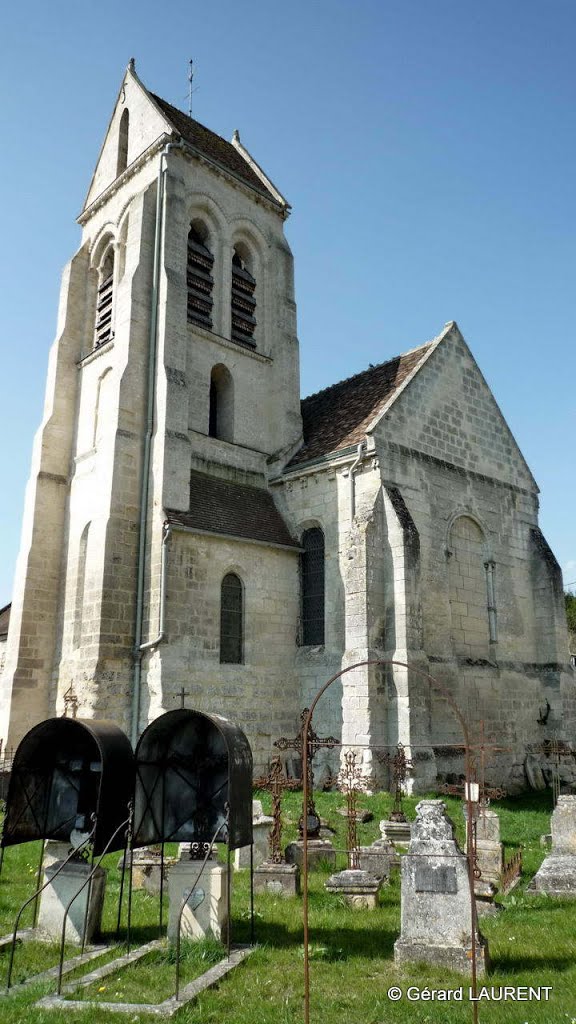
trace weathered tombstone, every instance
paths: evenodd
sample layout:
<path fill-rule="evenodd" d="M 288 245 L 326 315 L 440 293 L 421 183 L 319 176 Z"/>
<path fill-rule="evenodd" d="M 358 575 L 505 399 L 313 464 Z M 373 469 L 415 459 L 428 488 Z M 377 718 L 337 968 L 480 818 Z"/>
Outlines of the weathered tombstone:
<path fill-rule="evenodd" d="M 560 795 L 552 815 L 551 824 L 552 847 L 530 885 L 529 889 L 547 893 L 549 895 L 576 898 L 576 795 Z"/>
<path fill-rule="evenodd" d="M 203 858 L 191 859 L 186 853 L 171 869 L 168 875 L 169 899 L 168 940 L 173 941 L 177 939 L 178 922 L 183 900 L 188 900 L 182 915 L 181 935 L 185 938 L 199 940 L 209 936 L 219 939 L 226 936 L 228 925 L 227 888 L 227 865 L 218 862 L 212 853 L 206 863 L 198 880 L 198 876 Z"/>
<path fill-rule="evenodd" d="M 254 868 L 258 867 L 267 859 L 268 851 L 268 844 L 270 829 L 273 823 L 273 817 L 264 814 L 261 801 L 253 799 L 252 808 L 253 850 L 252 855 Z M 250 846 L 235 849 L 234 862 L 235 870 L 249 868 L 251 863 Z"/>
<path fill-rule="evenodd" d="M 369 846 L 362 846 L 359 848 L 358 861 L 358 867 L 383 881 L 388 881 L 391 869 L 397 862 L 397 856 L 394 845 L 385 837 L 375 841 Z"/>
<path fill-rule="evenodd" d="M 476 861 L 483 881 L 499 887 L 500 883 L 502 864 L 502 844 L 500 840 L 500 822 L 498 814 L 488 807 L 480 807 L 476 822 Z M 463 803 L 463 809 L 467 832 L 469 826 L 467 815 L 467 804 Z"/>
<path fill-rule="evenodd" d="M 43 891 L 37 927 L 40 936 L 49 940 L 60 940 L 62 935 L 63 919 L 63 911 L 78 892 L 77 898 L 72 902 L 66 921 L 66 941 L 79 944 L 85 941 L 89 943 L 99 933 L 106 885 L 106 872 L 100 867 L 96 868 L 89 883 L 88 879 L 92 870 L 90 864 L 82 860 L 71 859 L 61 871 L 61 861 L 52 861 L 45 869 L 45 881 L 51 882 Z"/>
<path fill-rule="evenodd" d="M 395 962 L 426 962 L 466 973 L 471 971 L 472 947 L 472 898 L 466 857 L 459 849 L 454 838 L 454 830 L 442 800 L 422 800 L 417 807 L 417 817 L 412 826 L 412 837 L 408 851 L 401 859 L 402 882 L 401 897 L 401 934 L 394 947 Z M 475 940 L 477 972 L 482 974 L 487 966 L 488 954 L 487 945 L 476 928 Z"/>
<path fill-rule="evenodd" d="M 325 884 L 327 891 L 341 895 L 348 904 L 356 909 L 373 909 L 377 906 L 379 890 L 382 884 L 382 879 L 371 875 L 368 871 L 360 869 L 346 869 L 332 875 Z"/>
<path fill-rule="evenodd" d="M 412 823 L 408 821 L 398 821 L 385 819 L 380 821 L 379 825 L 382 838 L 386 839 L 393 843 L 395 847 L 403 847 L 409 844 L 411 840 L 412 831 Z"/>

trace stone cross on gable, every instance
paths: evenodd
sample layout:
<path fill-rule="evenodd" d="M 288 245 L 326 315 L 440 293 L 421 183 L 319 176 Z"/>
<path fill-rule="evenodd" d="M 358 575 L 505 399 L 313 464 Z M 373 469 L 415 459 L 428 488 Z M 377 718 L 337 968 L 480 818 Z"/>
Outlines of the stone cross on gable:
<path fill-rule="evenodd" d="M 308 736 L 304 738 L 304 728 L 309 709 L 305 708 L 300 714 L 301 729 L 298 735 L 292 739 L 282 737 L 273 743 L 280 751 L 295 750 L 302 758 L 305 742 L 307 747 L 308 805 L 303 811 L 299 824 L 299 832 L 303 834 L 303 816 L 305 812 L 309 820 L 308 825 L 308 835 L 310 839 L 319 836 L 320 822 L 315 807 L 313 797 L 313 785 L 314 779 L 312 763 L 315 755 L 320 749 L 332 749 L 339 744 L 339 740 L 333 736 L 319 737 L 310 724 L 308 731 Z"/>
<path fill-rule="evenodd" d="M 282 863 L 283 859 L 281 847 L 281 834 L 282 830 L 281 817 L 281 803 L 282 793 L 286 790 L 293 790 L 299 788 L 301 780 L 289 780 L 284 773 L 280 757 L 274 757 L 271 761 L 268 774 L 254 779 L 254 787 L 271 793 L 272 799 L 272 809 L 273 825 L 269 837 L 270 863 Z"/>

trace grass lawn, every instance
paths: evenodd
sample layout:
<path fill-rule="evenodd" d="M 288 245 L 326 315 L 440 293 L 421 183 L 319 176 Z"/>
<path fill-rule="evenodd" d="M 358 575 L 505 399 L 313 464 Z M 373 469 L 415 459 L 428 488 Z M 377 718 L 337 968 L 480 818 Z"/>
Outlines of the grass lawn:
<path fill-rule="evenodd" d="M 354 911 L 324 889 L 327 873 L 313 872 L 310 877 L 311 1024 L 428 1024 L 457 1024 L 473 1020 L 467 996 L 468 982 L 459 975 L 420 966 L 395 968 L 392 947 L 400 931 L 400 889 L 398 872 L 394 873 L 390 885 L 381 890 L 380 906 L 374 911 Z M 576 1024 L 576 904 L 526 893 L 526 885 L 545 855 L 538 838 L 549 830 L 550 794 L 499 802 L 502 839 L 512 846 L 521 843 L 524 850 L 524 879 L 503 902 L 506 910 L 480 925 L 489 943 L 492 968 L 484 982 L 490 986 L 552 986 L 549 1001 L 497 1002 L 481 1001 L 478 1005 L 480 1022 L 522 1024 Z M 303 958 L 301 901 L 267 894 L 255 897 L 257 951 L 220 984 L 174 1016 L 175 1024 L 298 1024 L 303 1018 Z M 39 1010 L 32 1005 L 41 994 L 54 990 L 54 983 L 33 986 L 0 1000 L 0 1024 L 102 1024 L 159 1019 L 143 1013 L 122 1016 L 94 1006 L 83 1011 Z M 173 963 L 169 951 L 158 951 L 119 976 L 110 976 L 91 988 L 91 995 L 105 1000 L 158 1001 L 172 992 Z M 38 853 L 37 843 L 8 849 L 0 882 L 0 933 L 11 931 L 16 910 L 33 889 Z M 158 936 L 158 900 L 136 891 L 133 902 L 133 939 L 140 944 Z M 14 978 L 19 980 L 56 963 L 55 947 L 26 942 L 17 948 Z M 233 939 L 241 943 L 249 940 L 249 888 L 247 870 L 234 875 Z M 106 859 L 109 872 L 104 921 L 105 939 L 113 941 L 119 888 L 118 853 Z M 390 796 L 383 794 L 361 798 L 360 804 L 374 812 L 374 821 L 358 827 L 362 844 L 379 837 L 378 821 L 390 812 Z M 219 954 L 214 942 L 194 949 L 187 948 L 182 973 L 184 983 L 209 966 Z M 318 812 L 337 830 L 334 845 L 344 847 L 345 821 L 335 810 L 344 802 L 339 794 L 318 794 Z M 408 986 L 431 989 L 465 990 L 462 1002 L 409 1001 L 405 994 Z M 284 805 L 286 824 L 283 840 L 295 838 L 300 794 L 287 794 Z M 446 804 L 463 842 L 463 818 L 460 802 L 446 797 Z M 393 1003 L 386 994 L 392 985 L 404 991 L 402 1000 Z M 8 955 L 0 953 L 0 979 L 5 977 Z M 416 799 L 406 799 L 406 810 L 412 818 Z M 265 809 L 270 806 L 267 794 L 261 795 Z M 86 973 L 102 961 L 90 962 Z"/>

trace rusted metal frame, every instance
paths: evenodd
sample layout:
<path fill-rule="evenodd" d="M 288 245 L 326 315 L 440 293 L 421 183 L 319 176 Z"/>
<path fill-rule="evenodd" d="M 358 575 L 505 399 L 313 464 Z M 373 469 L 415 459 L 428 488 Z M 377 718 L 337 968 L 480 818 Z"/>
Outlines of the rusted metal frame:
<path fill-rule="evenodd" d="M 468 819 L 472 821 L 472 808 L 470 780 L 471 771 L 469 730 L 466 722 L 448 689 L 428 673 L 395 659 L 378 659 L 357 663 L 341 670 L 329 679 L 317 692 L 303 721 L 302 735 L 307 737 L 316 705 L 325 692 L 334 682 L 345 674 L 356 669 L 372 666 L 396 666 L 408 669 L 421 678 L 426 679 L 429 684 L 450 706 L 460 725 L 465 743 L 466 798 Z M 302 834 L 303 842 L 303 919 L 304 941 L 304 1024 L 310 1024 L 310 986 L 308 924 L 308 837 L 307 814 L 304 814 Z M 471 972 L 472 1016 L 474 1024 L 478 1023 L 476 945 L 477 915 L 474 888 L 474 856 L 471 831 L 468 829 L 466 842 L 471 910 Z M 303 744 L 303 799 L 304 807 L 308 806 L 309 793 L 308 762 L 308 744 Z"/>
<path fill-rule="evenodd" d="M 500 878 L 500 887 L 502 891 L 505 891 L 513 880 L 521 876 L 522 872 L 523 860 L 522 848 L 517 848 L 506 860 L 503 856 Z"/>

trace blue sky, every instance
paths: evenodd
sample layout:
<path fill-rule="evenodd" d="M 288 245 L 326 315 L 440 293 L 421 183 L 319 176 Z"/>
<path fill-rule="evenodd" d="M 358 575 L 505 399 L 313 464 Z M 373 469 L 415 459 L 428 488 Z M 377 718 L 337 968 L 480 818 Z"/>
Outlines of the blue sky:
<path fill-rule="evenodd" d="M 46 4 L 33 1 L 4 12 L 0 50 L 4 152 L 0 170 L 4 209 L 0 268 L 3 291 L 0 427 L 2 498 L 0 505 L 0 606 L 10 599 L 33 436 L 41 418 L 48 351 L 54 335 L 61 269 L 80 242 L 76 221 L 125 67 L 131 55 L 146 86 L 186 110 L 188 58 L 196 61 L 194 116 L 229 139 L 234 128 L 294 207 L 286 229 L 295 257 L 303 395 L 431 339 L 448 320 L 456 318 L 541 487 L 541 525 L 570 582 L 576 581 L 575 494 L 575 195 L 576 135 L 574 130 L 576 5 L 572 0 L 485 0 L 480 6 L 455 0 L 294 0 L 290 5 L 224 0 L 214 3 L 89 0 Z"/>

